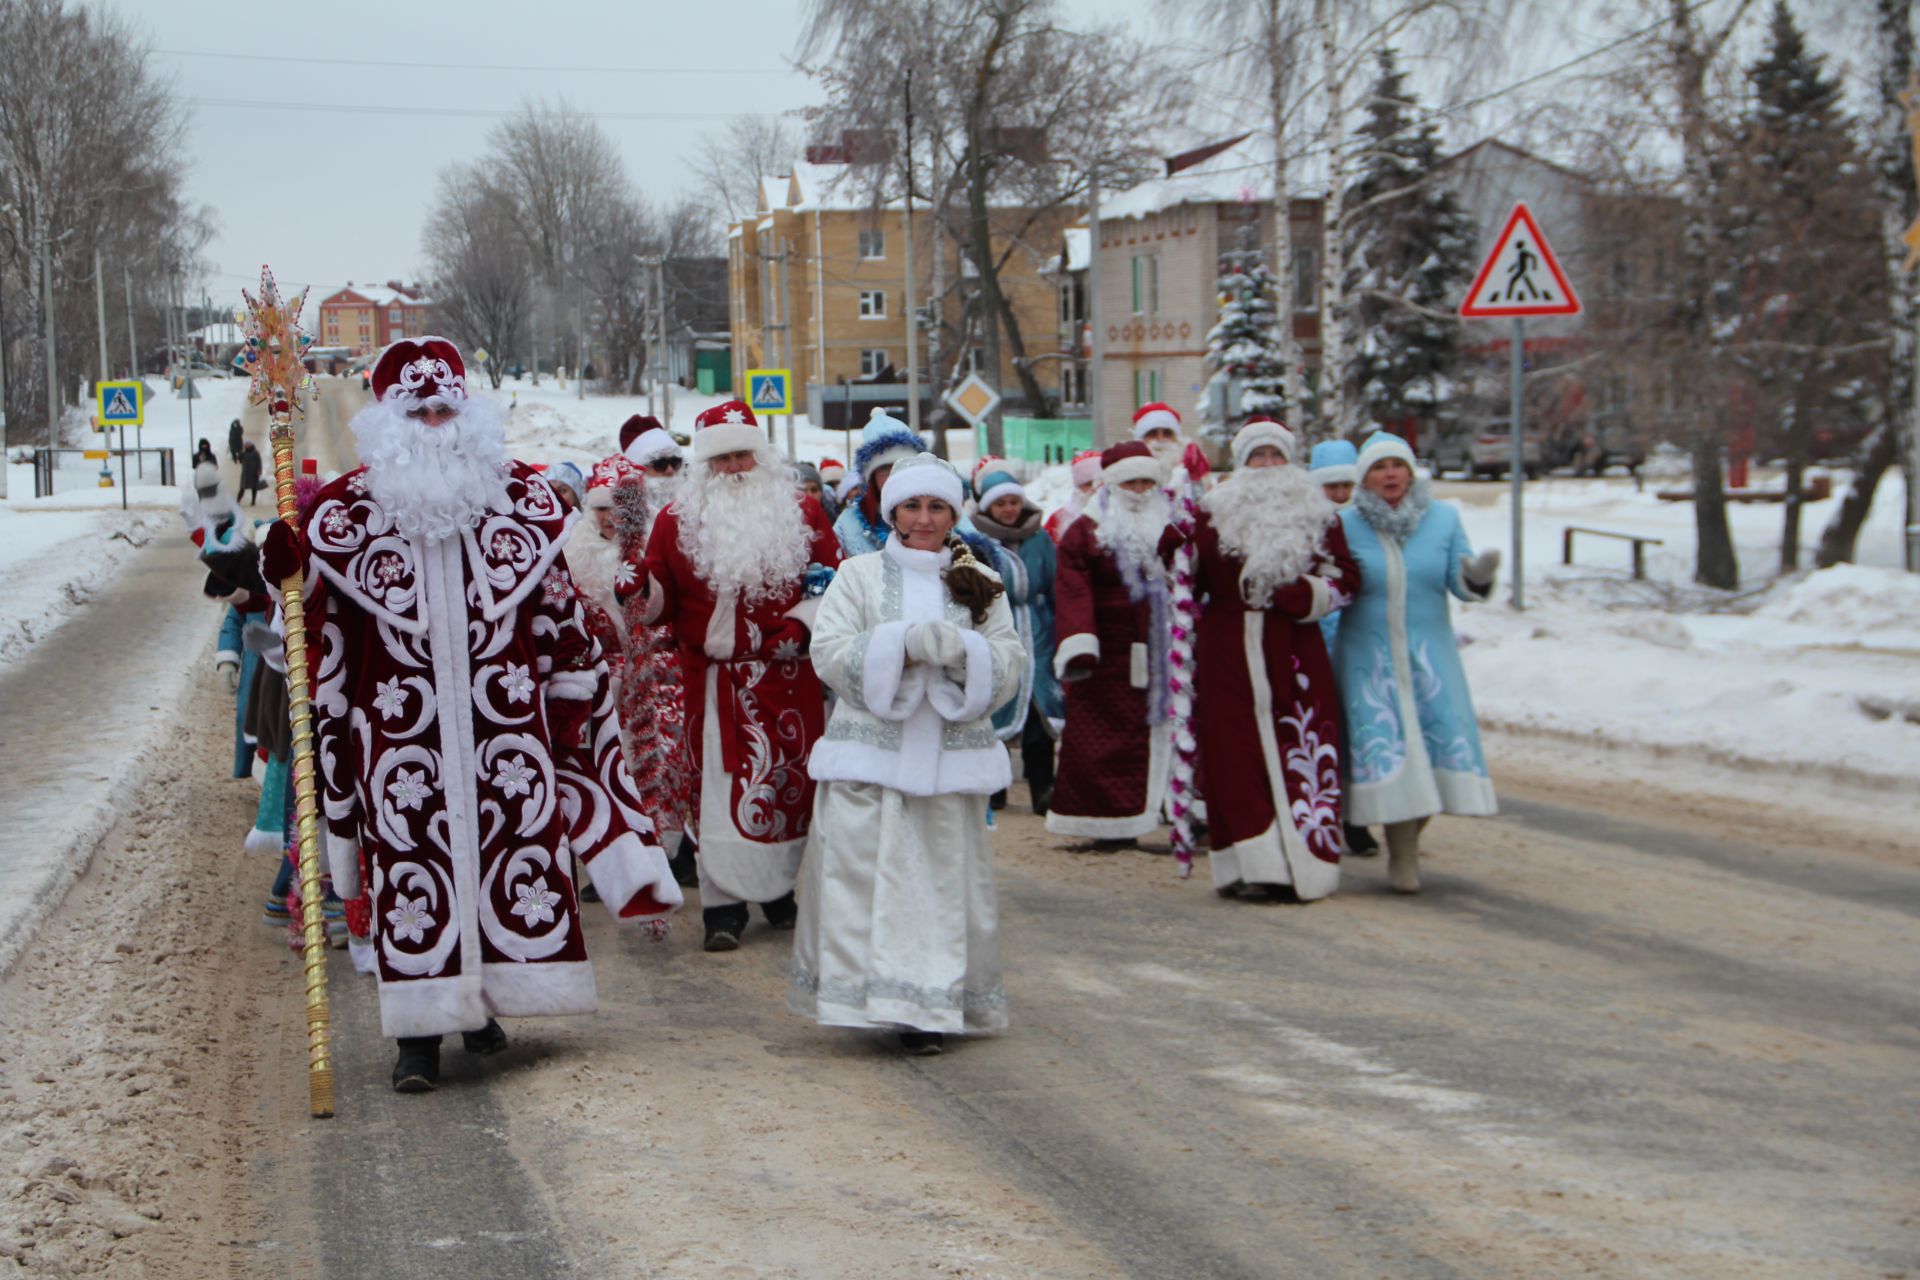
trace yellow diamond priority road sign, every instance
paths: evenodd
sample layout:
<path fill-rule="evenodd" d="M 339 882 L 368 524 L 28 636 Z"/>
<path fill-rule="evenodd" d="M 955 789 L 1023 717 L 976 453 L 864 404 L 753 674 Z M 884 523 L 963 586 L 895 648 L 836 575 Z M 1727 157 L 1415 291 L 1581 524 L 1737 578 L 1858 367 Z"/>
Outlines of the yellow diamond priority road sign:
<path fill-rule="evenodd" d="M 976 373 L 972 373 L 961 383 L 945 395 L 946 402 L 971 426 L 976 426 L 988 416 L 999 405 L 1001 398 L 998 392 Z"/>

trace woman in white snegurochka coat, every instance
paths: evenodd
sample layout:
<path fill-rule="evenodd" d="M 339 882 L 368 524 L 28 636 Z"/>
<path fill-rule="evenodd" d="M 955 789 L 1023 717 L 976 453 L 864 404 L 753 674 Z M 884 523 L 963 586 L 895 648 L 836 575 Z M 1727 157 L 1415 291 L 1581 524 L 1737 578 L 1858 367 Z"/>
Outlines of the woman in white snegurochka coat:
<path fill-rule="evenodd" d="M 798 888 L 799 916 L 790 975 L 788 1007 L 825 1025 L 898 1030 L 909 1052 L 939 1053 L 946 1033 L 998 1031 L 1007 1025 L 988 834 L 988 798 L 1011 783 L 1010 766 L 990 713 L 1016 691 L 1026 657 L 998 576 L 974 560 L 954 533 L 962 499 L 960 476 L 950 465 L 924 452 L 896 464 L 882 489 L 881 514 L 893 530 L 881 550 L 844 560 L 816 615 L 810 651 L 819 676 L 839 697 L 831 719 L 808 764 L 819 789 Z"/>

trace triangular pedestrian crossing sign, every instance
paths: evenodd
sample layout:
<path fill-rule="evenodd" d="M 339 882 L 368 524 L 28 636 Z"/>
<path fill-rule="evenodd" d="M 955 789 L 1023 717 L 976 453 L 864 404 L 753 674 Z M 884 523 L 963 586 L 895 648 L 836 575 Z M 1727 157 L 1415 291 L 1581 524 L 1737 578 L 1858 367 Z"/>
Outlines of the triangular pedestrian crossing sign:
<path fill-rule="evenodd" d="M 103 416 L 110 420 L 130 419 L 137 415 L 128 392 L 116 388 L 108 399 Z"/>
<path fill-rule="evenodd" d="M 1458 312 L 1465 318 L 1494 318 L 1580 314 L 1583 307 L 1524 201 L 1516 204 L 1492 250 L 1480 268 Z"/>
<path fill-rule="evenodd" d="M 756 380 L 753 408 L 776 409 L 785 405 L 785 399 L 778 379 L 771 377 L 761 377 Z"/>

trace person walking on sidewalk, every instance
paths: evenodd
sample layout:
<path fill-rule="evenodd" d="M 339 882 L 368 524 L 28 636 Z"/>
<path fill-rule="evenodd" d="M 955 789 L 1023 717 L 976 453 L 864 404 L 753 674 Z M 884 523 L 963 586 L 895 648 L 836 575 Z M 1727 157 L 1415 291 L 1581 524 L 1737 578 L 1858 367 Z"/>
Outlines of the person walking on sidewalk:
<path fill-rule="evenodd" d="M 976 476 L 979 507 L 972 518 L 976 530 L 1001 546 L 1004 584 L 1026 655 L 1021 682 L 1013 697 L 994 710 L 993 723 L 1002 741 L 1019 742 L 1023 769 L 1036 815 L 1047 813 L 1055 777 L 1055 741 L 1065 718 L 1064 696 L 1053 668 L 1055 651 L 1054 595 L 1057 566 L 1055 545 L 1042 528 L 1042 514 L 1010 471 L 997 464 Z"/>
<path fill-rule="evenodd" d="M 253 441 L 246 441 L 243 446 L 240 458 L 240 489 L 245 495 L 247 505 L 252 506 L 265 483 L 263 458 Z"/>
<path fill-rule="evenodd" d="M 996 737 L 989 712 L 1019 688 L 1028 662 L 1000 581 L 954 533 L 963 496 L 960 475 L 945 461 L 922 454 L 896 462 L 883 488 L 879 513 L 892 531 L 882 549 L 844 562 L 822 601 L 814 631 L 814 665 L 838 697 L 831 723 L 809 758 L 818 789 L 799 893 L 800 915 L 789 975 L 789 1008 L 826 1026 L 897 1028 L 909 1053 L 939 1053 L 946 1034 L 1003 1030 L 1007 1021 L 990 854 L 988 797 L 1010 782 L 1009 756 Z"/>
<path fill-rule="evenodd" d="M 1343 705 L 1346 737 L 1347 820 L 1357 826 L 1386 825 L 1390 887 L 1402 893 L 1419 892 L 1419 835 L 1432 815 L 1491 816 L 1498 810 L 1450 617 L 1449 593 L 1464 601 L 1481 601 L 1491 595 L 1500 558 L 1497 549 L 1474 554 L 1455 508 L 1432 499 L 1430 479 L 1416 475 L 1414 454 L 1403 438 L 1381 430 L 1365 441 L 1356 464 L 1361 483 L 1353 506 L 1340 515 L 1347 544 L 1361 571 L 1361 591 L 1341 614 L 1334 658 Z"/>
<path fill-rule="evenodd" d="M 228 449 L 230 460 L 236 463 L 240 461 L 244 440 L 243 426 L 240 419 L 236 418 L 231 421 L 228 436 Z"/>

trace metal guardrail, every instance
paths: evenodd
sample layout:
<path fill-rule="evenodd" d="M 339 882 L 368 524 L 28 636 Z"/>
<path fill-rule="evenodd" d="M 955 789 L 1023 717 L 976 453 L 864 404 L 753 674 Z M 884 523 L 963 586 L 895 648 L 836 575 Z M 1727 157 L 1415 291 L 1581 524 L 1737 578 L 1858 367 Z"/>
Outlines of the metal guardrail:
<path fill-rule="evenodd" d="M 1575 534 L 1579 534 L 1631 542 L 1632 546 L 1632 578 L 1637 581 L 1645 579 L 1644 546 L 1664 546 L 1662 539 L 1583 526 L 1568 525 L 1563 529 L 1563 565 L 1571 566 L 1573 562 Z"/>
<path fill-rule="evenodd" d="M 150 454 L 157 459 L 159 468 L 159 484 L 170 487 L 176 484 L 175 474 L 174 449 L 157 447 L 130 449 L 98 449 L 34 447 L 32 454 L 35 498 L 51 496 L 54 492 L 54 482 L 59 455 L 92 455 L 109 460 L 124 456 L 129 461 L 138 460 L 143 475 L 145 457 Z"/>

